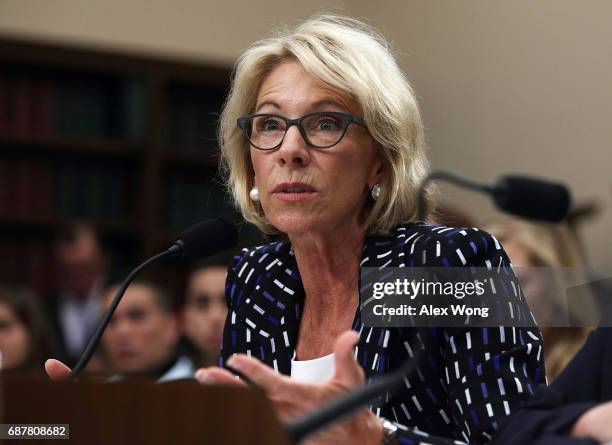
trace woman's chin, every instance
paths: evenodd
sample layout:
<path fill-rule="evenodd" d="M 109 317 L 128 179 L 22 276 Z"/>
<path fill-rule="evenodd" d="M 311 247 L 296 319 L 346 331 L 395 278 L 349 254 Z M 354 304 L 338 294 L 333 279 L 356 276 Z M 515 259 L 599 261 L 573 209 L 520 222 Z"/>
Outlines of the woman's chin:
<path fill-rule="evenodd" d="M 280 215 L 275 218 L 271 218 L 272 224 L 280 231 L 291 237 L 294 236 L 298 236 L 316 231 L 317 229 L 321 229 L 322 224 L 319 220 L 318 224 L 316 220 L 312 215 L 297 213 L 292 213 L 290 214 Z"/>

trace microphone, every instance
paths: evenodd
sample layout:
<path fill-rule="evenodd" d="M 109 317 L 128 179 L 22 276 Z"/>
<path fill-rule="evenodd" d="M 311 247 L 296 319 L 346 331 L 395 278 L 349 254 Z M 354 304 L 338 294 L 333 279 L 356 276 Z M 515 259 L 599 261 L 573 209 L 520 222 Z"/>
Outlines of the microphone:
<path fill-rule="evenodd" d="M 173 252 L 173 256 L 186 260 L 193 260 L 213 255 L 229 249 L 237 245 L 238 233 L 234 223 L 225 218 L 217 218 L 198 223 L 188 228 L 180 234 L 175 242 L 168 250 Z"/>
<path fill-rule="evenodd" d="M 494 200 L 499 208 L 509 213 L 529 219 L 551 222 L 559 222 L 567 216 L 571 200 L 569 190 L 564 186 L 560 184 L 527 177 L 513 176 L 505 176 L 495 185 L 492 194 Z"/>
<path fill-rule="evenodd" d="M 225 218 L 215 218 L 197 224 L 187 229 L 179 235 L 171 247 L 164 251 L 150 258 L 131 271 L 127 278 L 123 281 L 110 305 L 76 365 L 72 369 L 69 378 L 74 379 L 87 364 L 90 359 L 126 290 L 137 274 L 154 262 L 166 257 L 175 257 L 187 260 L 192 260 L 216 254 L 233 247 L 237 244 L 238 233 L 234 224 Z"/>
<path fill-rule="evenodd" d="M 491 185 L 476 182 L 470 179 L 464 178 L 449 172 L 439 171 L 431 173 L 424 179 L 419 187 L 418 198 L 417 220 L 425 220 L 425 189 L 432 180 L 444 180 L 469 189 L 489 194 L 499 209 L 511 214 L 528 219 L 553 223 L 562 221 L 567 215 L 570 207 L 571 197 L 568 188 L 562 184 L 532 177 L 513 175 L 504 176 L 498 182 Z"/>

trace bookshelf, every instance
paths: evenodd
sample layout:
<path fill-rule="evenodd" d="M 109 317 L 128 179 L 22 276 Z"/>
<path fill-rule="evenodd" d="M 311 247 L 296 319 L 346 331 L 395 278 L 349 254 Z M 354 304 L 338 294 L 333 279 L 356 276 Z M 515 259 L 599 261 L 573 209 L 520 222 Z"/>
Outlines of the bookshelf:
<path fill-rule="evenodd" d="M 239 220 L 219 182 L 217 167 L 218 152 L 216 134 L 218 115 L 228 88 L 230 69 L 226 67 L 87 48 L 20 40 L 0 35 L 0 254 L 3 258 L 0 279 L 1 284 L 32 286 L 43 294 L 51 281 L 49 241 L 58 225 L 71 220 L 85 220 L 93 222 L 110 251 L 116 270 L 123 272 L 146 257 L 164 249 L 176 234 L 197 221 L 220 215 Z M 156 268 L 154 275 L 171 288 L 180 289 L 184 275 L 181 266 L 169 264 Z M 241 224 L 240 244 L 247 245 L 261 242 L 262 238 L 252 226 Z"/>

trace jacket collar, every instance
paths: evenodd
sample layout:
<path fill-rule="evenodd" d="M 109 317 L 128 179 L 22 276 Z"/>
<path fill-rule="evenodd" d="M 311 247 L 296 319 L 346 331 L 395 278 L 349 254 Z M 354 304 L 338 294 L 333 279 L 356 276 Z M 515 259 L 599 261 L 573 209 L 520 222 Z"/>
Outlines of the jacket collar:
<path fill-rule="evenodd" d="M 254 263 L 263 263 L 255 271 L 257 277 L 250 295 L 238 296 L 236 307 L 237 315 L 246 321 L 247 325 L 255 332 L 265 338 L 283 342 L 285 346 L 293 350 L 297 337 L 297 333 L 304 303 L 305 293 L 297 265 L 291 246 L 288 242 L 269 244 L 259 260 L 255 259 Z M 393 248 L 395 237 L 370 236 L 365 238 L 360 267 L 397 267 L 395 255 L 385 255 Z M 361 319 L 358 307 L 353 326 L 356 331 L 361 328 Z"/>

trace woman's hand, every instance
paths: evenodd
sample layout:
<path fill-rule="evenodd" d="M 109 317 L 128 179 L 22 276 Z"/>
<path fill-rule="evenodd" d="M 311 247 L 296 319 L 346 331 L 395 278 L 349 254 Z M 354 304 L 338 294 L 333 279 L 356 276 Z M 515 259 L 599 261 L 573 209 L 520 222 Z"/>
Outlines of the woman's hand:
<path fill-rule="evenodd" d="M 571 437 L 582 438 L 588 438 L 593 439 L 600 443 L 607 443 L 612 441 L 612 401 L 595 406 L 584 413 L 575 423 L 570 433 Z"/>
<path fill-rule="evenodd" d="M 55 359 L 48 359 L 45 363 L 45 370 L 48 376 L 53 380 L 63 380 L 69 377 L 71 370 L 69 367 L 60 361 Z"/>
<path fill-rule="evenodd" d="M 357 343 L 359 336 L 355 331 L 348 331 L 340 335 L 334 344 L 335 364 L 335 375 L 328 383 L 321 385 L 306 384 L 293 381 L 289 377 L 279 374 L 256 359 L 243 354 L 234 354 L 226 364 L 243 374 L 264 390 L 276 409 L 278 416 L 285 421 L 310 412 L 352 389 L 362 385 L 365 380 L 364 372 L 355 359 L 352 347 Z M 309 438 L 308 444 L 354 443 L 379 445 L 382 441 L 382 425 L 370 410 L 364 409 L 357 414 Z M 222 384 L 247 385 L 225 369 L 213 367 L 200 369 L 196 373 L 196 379 L 204 384 Z"/>

